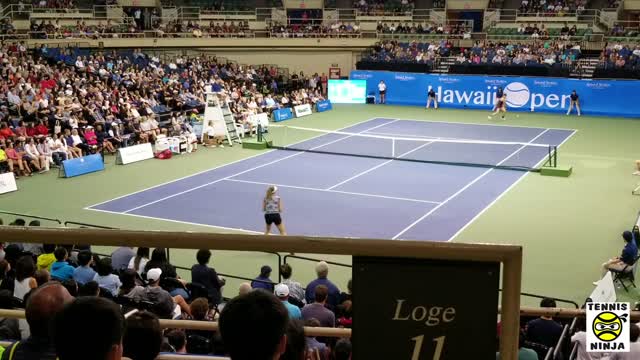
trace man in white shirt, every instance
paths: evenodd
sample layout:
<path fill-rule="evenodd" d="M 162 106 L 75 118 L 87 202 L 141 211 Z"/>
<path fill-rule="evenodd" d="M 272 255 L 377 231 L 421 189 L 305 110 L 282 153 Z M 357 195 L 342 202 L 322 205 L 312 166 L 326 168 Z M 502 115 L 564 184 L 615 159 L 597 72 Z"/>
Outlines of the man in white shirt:
<path fill-rule="evenodd" d="M 386 102 L 386 92 L 387 88 L 385 83 L 381 80 L 379 84 L 378 83 L 378 88 L 380 96 L 380 102 L 381 104 L 385 104 Z"/>
<path fill-rule="evenodd" d="M 85 67 L 84 63 L 81 58 L 82 57 L 78 56 L 76 61 L 75 64 L 76 68 L 80 71 L 84 71 Z"/>

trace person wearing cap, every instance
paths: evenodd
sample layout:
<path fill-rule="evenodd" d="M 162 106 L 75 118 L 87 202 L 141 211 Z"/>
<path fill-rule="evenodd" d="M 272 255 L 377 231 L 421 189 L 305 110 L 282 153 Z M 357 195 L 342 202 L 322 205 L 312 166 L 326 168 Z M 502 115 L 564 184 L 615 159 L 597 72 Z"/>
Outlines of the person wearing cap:
<path fill-rule="evenodd" d="M 272 224 L 275 224 L 279 231 L 281 235 L 286 235 L 284 224 L 283 224 L 281 215 L 282 209 L 282 201 L 280 197 L 276 193 L 278 188 L 274 185 L 268 187 L 265 197 L 263 201 L 263 208 L 266 225 L 265 236 L 270 234 Z"/>
<path fill-rule="evenodd" d="M 603 271 L 601 276 L 604 276 L 607 271 L 622 271 L 628 266 L 631 268 L 636 261 L 638 254 L 638 248 L 636 244 L 633 240 L 633 234 L 629 231 L 623 231 L 622 238 L 624 239 L 625 245 L 620 256 L 612 259 L 602 264 Z M 597 285 L 598 281 L 593 283 Z"/>
<path fill-rule="evenodd" d="M 190 307 L 181 295 L 171 296 L 169 292 L 160 287 L 160 282 L 162 271 L 160 268 L 152 268 L 147 272 L 146 277 L 148 282 L 148 286 L 144 288 L 140 287 L 136 287 L 125 296 L 132 298 L 137 301 L 148 301 L 153 303 L 152 311 L 161 318 L 173 318 L 175 307 L 177 304 L 182 311 L 190 315 Z"/>
<path fill-rule="evenodd" d="M 269 278 L 273 269 L 267 265 L 262 266 L 260 271 L 260 275 L 254 279 L 251 283 L 251 287 L 254 289 L 263 289 L 269 292 L 273 292 L 274 288 L 272 280 Z"/>
<path fill-rule="evenodd" d="M 287 309 L 290 319 L 302 319 L 302 316 L 300 308 L 288 302 L 289 294 L 289 289 L 287 285 L 280 283 L 275 286 L 274 294 L 281 300 Z"/>

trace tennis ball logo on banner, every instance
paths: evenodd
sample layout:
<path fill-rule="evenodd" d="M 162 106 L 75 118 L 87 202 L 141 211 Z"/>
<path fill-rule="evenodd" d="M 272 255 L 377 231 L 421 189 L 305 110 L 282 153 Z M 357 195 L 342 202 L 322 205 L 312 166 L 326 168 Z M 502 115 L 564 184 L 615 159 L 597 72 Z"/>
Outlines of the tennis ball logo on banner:
<path fill-rule="evenodd" d="M 530 96 L 530 91 L 528 87 L 524 84 L 519 82 L 514 82 L 509 84 L 504 88 L 504 92 L 507 96 L 507 104 L 512 107 L 519 108 L 525 106 L 529 102 Z"/>
<path fill-rule="evenodd" d="M 587 332 L 587 352 L 629 352 L 630 334 L 629 327 L 630 307 L 629 303 L 586 303 L 586 310 Z"/>

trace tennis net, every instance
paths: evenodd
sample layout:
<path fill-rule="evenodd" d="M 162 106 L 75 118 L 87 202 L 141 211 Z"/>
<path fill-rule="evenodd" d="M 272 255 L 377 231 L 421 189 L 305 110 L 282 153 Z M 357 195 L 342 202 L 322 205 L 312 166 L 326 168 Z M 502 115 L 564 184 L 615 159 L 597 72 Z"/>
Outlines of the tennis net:
<path fill-rule="evenodd" d="M 437 164 L 482 167 L 524 171 L 539 171 L 538 165 L 555 166 L 557 157 L 557 148 L 551 145 L 539 143 L 534 140 L 530 142 L 506 142 L 415 136 L 407 136 L 403 137 L 343 132 L 293 126 L 270 125 L 269 134 L 265 136 L 271 143 L 272 148 L 290 151 L 296 151 L 335 156 L 347 156 Z"/>

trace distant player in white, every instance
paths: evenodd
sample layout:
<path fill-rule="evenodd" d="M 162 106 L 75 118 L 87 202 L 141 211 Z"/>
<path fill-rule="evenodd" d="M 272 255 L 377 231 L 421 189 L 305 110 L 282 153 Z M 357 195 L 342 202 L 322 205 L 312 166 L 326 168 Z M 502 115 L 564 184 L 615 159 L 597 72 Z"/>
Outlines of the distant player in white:
<path fill-rule="evenodd" d="M 430 108 L 430 104 L 433 103 L 434 107 L 434 109 L 438 109 L 438 104 L 437 97 L 435 92 L 432 87 L 428 92 L 428 97 L 426 107 L 428 109 Z"/>
<path fill-rule="evenodd" d="M 581 116 L 581 111 L 579 101 L 579 97 L 576 91 L 577 90 L 573 90 L 570 96 L 570 105 L 566 115 L 570 115 L 571 111 L 575 106 L 578 116 Z"/>
<path fill-rule="evenodd" d="M 381 80 L 379 84 L 378 83 L 378 87 L 380 98 L 380 102 L 381 104 L 385 104 L 386 102 L 386 93 L 387 87 L 385 83 Z"/>
<path fill-rule="evenodd" d="M 507 97 L 506 94 L 503 94 L 502 97 L 497 100 L 495 107 L 495 111 L 487 118 L 492 119 L 492 116 L 494 116 L 501 112 L 503 113 L 501 117 L 502 120 L 505 120 L 505 115 L 507 111 L 506 102 Z"/>

